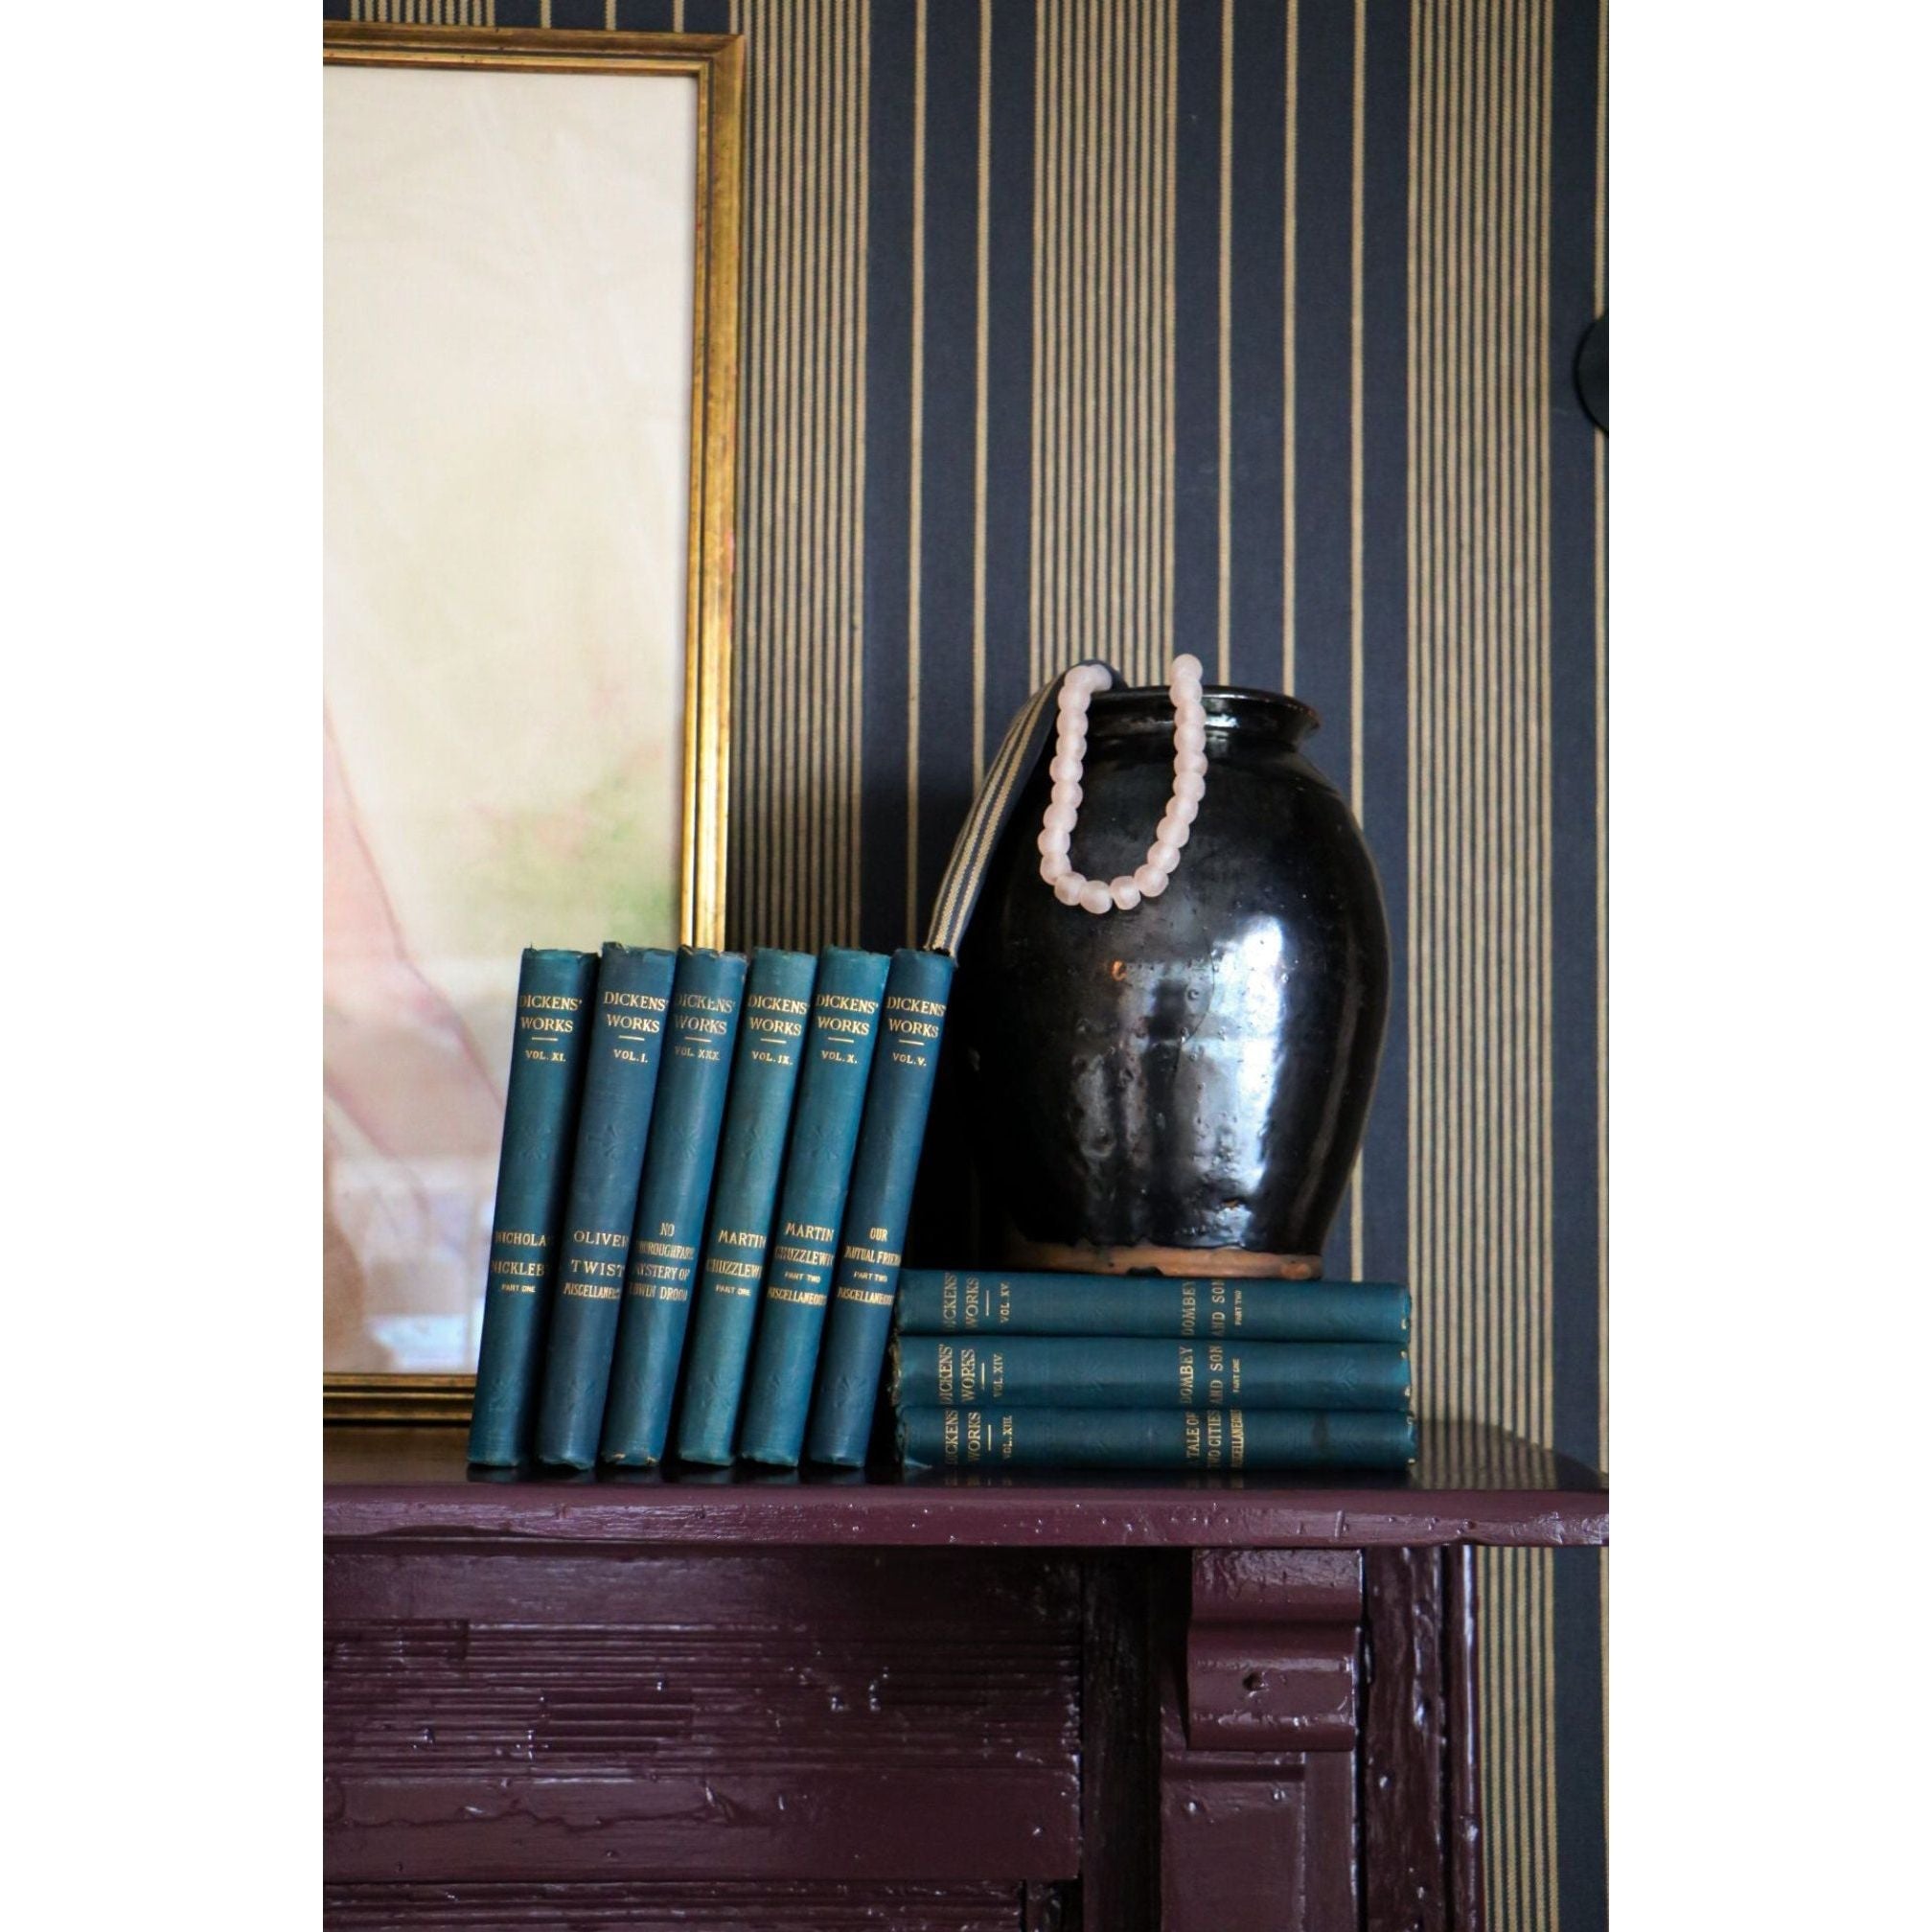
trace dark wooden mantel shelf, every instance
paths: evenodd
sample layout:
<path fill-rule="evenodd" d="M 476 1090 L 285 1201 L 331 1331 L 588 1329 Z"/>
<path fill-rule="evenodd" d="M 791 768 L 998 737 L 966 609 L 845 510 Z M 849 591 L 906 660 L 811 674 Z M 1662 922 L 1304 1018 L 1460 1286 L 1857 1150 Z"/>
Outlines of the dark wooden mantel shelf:
<path fill-rule="evenodd" d="M 1568 1546 L 1608 1542 L 1608 1484 L 1592 1469 L 1488 1427 L 1425 1424 L 1418 1461 L 1405 1478 L 1256 1473 L 1204 1475 L 958 1472 L 784 1473 L 683 1469 L 575 1476 L 466 1470 L 460 1429 L 334 1427 L 325 1430 L 325 1534 L 351 1538 L 469 1535 L 563 1542 L 694 1547 L 745 1546 L 1116 1549 L 1355 1549 L 1459 1544 Z"/>
<path fill-rule="evenodd" d="M 700 1470 L 558 1476 L 467 1470 L 460 1428 L 337 1425 L 325 1429 L 325 1874 L 331 1924 L 468 1928 L 576 1924 L 911 1932 L 1483 1932 L 1476 1546 L 1606 1543 L 1608 1486 L 1596 1472 L 1487 1428 L 1430 1426 L 1405 1477 Z"/>

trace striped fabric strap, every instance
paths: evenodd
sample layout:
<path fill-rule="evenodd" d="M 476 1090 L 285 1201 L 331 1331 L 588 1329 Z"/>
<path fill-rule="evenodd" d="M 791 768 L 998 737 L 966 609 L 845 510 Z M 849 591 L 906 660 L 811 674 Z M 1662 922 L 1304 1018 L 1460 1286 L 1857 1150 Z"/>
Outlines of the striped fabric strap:
<path fill-rule="evenodd" d="M 955 841 L 940 885 L 926 940 L 926 948 L 956 954 L 994 851 L 1019 795 L 1054 733 L 1059 690 L 1068 673 L 1078 666 L 1070 666 L 1034 693 L 1015 715 L 991 761 Z M 1081 660 L 1113 671 L 1101 659 Z"/>

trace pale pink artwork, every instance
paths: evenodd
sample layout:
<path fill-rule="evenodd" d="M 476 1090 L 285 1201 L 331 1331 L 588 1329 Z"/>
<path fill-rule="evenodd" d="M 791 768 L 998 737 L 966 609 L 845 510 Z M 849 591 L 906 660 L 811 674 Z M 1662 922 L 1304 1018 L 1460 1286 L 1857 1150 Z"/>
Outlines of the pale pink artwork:
<path fill-rule="evenodd" d="M 681 77 L 333 67 L 325 68 L 325 649 L 323 758 L 325 865 L 325 1366 L 334 1370 L 463 1371 L 474 1366 L 518 956 L 523 947 L 676 942 L 680 859 L 697 83 Z"/>

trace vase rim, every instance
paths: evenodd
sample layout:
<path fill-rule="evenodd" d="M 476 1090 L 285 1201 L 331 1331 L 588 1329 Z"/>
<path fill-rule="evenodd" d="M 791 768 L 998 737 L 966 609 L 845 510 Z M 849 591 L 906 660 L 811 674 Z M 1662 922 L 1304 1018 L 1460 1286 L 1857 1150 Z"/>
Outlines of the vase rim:
<path fill-rule="evenodd" d="M 1321 714 L 1309 703 L 1285 693 L 1246 686 L 1203 684 L 1203 699 L 1209 717 L 1237 718 L 1248 712 L 1286 711 L 1300 724 L 1299 737 L 1320 729 Z M 1171 710 L 1166 685 L 1118 685 L 1094 693 L 1089 702 L 1094 711 L 1111 711 L 1157 703 L 1163 714 Z"/>

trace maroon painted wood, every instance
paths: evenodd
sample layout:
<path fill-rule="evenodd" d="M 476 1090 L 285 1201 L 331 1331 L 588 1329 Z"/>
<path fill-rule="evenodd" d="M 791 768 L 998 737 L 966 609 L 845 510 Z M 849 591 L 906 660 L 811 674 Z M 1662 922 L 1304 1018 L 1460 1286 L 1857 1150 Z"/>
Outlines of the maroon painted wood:
<path fill-rule="evenodd" d="M 1371 1551 L 1365 1556 L 1364 1699 L 1362 1739 L 1364 1790 L 1373 1797 L 1365 1806 L 1365 1932 L 1472 1932 L 1483 1924 L 1481 1801 L 1475 1695 L 1476 1640 L 1473 1552 L 1466 1549 Z"/>
<path fill-rule="evenodd" d="M 462 1469 L 460 1434 L 436 1429 L 325 1431 L 325 1875 L 333 1925 L 511 1925 L 1015 1927 L 1019 1932 L 1480 1931 L 1482 1917 L 1472 1540 L 1603 1541 L 1608 1497 L 1599 1478 L 1484 1431 L 1433 1432 L 1430 1454 L 1406 1483 L 1204 1479 L 475 1481 Z"/>
<path fill-rule="evenodd" d="M 1448 1764 L 1443 1834 L 1448 1859 L 1452 1924 L 1480 1930 L 1484 1921 L 1483 1820 L 1478 1694 L 1478 1604 L 1475 1553 L 1463 1546 L 1443 1552 L 1444 1616 L 1441 1643 L 1448 1712 Z"/>
<path fill-rule="evenodd" d="M 1160 1674 L 1162 1755 L 1162 1932 L 1356 1932 L 1356 1759 L 1353 1725 L 1290 1725 L 1302 1748 L 1281 1748 L 1261 1686 L 1303 1633 L 1344 1631 L 1354 1647 L 1354 1622 L 1336 1623 L 1360 1609 L 1357 1556 L 1338 1564 L 1332 1552 L 1265 1552 L 1257 1562 L 1245 1553 L 1199 1553 L 1192 1564 L 1184 1661 Z M 1203 1646 L 1216 1650 L 1230 1631 L 1246 1631 L 1254 1708 L 1229 1724 L 1222 1673 L 1201 1676 L 1195 1666 Z M 1303 1698 L 1292 1693 L 1288 1703 L 1296 1716 Z"/>
<path fill-rule="evenodd" d="M 1357 1925 L 1356 1763 L 1353 1700 L 1361 1559 L 1352 1552 L 1199 1552 L 1193 1557 L 1183 1668 L 1162 1672 L 1160 1808 L 1162 1932 L 1354 1932 Z"/>
<path fill-rule="evenodd" d="M 1377 1551 L 1367 1554 L 1365 1668 L 1368 1680 L 1362 1738 L 1364 1784 L 1389 1800 L 1370 1808 L 1365 1820 L 1365 1932 L 1451 1932 L 1449 1879 L 1441 1819 L 1446 1784 L 1448 1720 L 1441 1648 L 1442 1583 L 1440 1552 L 1433 1550 Z"/>
<path fill-rule="evenodd" d="M 327 1554 L 326 1872 L 334 1878 L 709 1875 L 818 1878 L 1070 1879 L 1078 1873 L 1080 1578 L 1070 1564 L 992 1554 L 713 1556 L 563 1552 L 535 1562 L 520 1552 L 359 1547 Z"/>
<path fill-rule="evenodd" d="M 1195 1552 L 1192 1563 L 1192 1600 L 1185 1653 L 1186 1734 L 1192 1748 L 1351 1750 L 1357 1734 L 1358 1625 L 1362 1610 L 1361 1557 L 1358 1552 Z"/>
<path fill-rule="evenodd" d="M 1156 1932 L 1158 1854 L 1153 1810 L 1156 1783 L 1154 1660 L 1164 1644 L 1165 1631 L 1158 1625 L 1150 1591 L 1180 1559 L 1162 1552 L 1153 1557 L 1109 1553 L 1084 1558 L 1081 1872 L 1072 1925 L 1106 1927 L 1109 1932 Z"/>
<path fill-rule="evenodd" d="M 354 1537 L 429 1533 L 622 1544 L 1080 1549 L 1169 1547 L 1246 1549 L 1413 1547 L 1457 1543 L 1553 1546 L 1607 1542 L 1608 1487 L 1594 1471 L 1488 1428 L 1425 1424 L 1420 1460 L 1408 1476 L 1030 1474 L 698 1471 L 605 1472 L 591 1477 L 465 1471 L 460 1429 L 341 1427 L 325 1432 L 325 1533 Z"/>
<path fill-rule="evenodd" d="M 846 1885 L 723 1880 L 710 1882 L 474 1883 L 330 1883 L 325 1889 L 325 1920 L 336 1932 L 392 1932 L 399 1926 L 432 1925 L 442 1932 L 505 1932 L 505 1928 L 607 1928 L 612 1932 L 1050 1932 L 1057 1922 L 1052 1893 L 1000 1885 Z"/>

